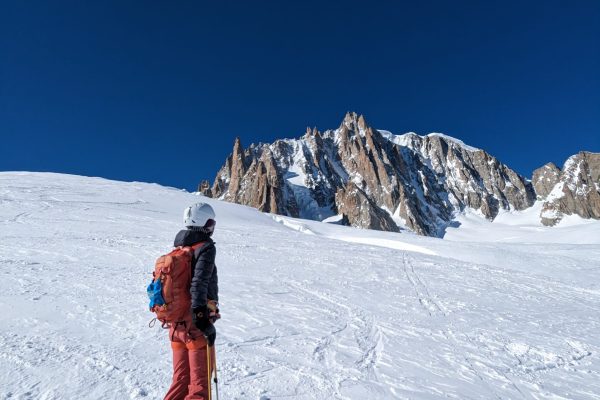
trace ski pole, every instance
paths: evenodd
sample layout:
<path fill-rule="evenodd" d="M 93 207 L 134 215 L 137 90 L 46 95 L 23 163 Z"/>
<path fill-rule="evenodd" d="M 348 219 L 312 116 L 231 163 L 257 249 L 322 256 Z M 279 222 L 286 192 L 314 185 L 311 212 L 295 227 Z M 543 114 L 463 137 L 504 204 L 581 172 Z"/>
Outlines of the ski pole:
<path fill-rule="evenodd" d="M 219 394 L 218 381 L 218 377 L 217 370 L 218 372 L 217 363 L 216 350 L 216 346 L 213 345 L 214 355 L 213 354 L 214 368 L 214 379 L 216 395 L 216 400 L 219 400 Z"/>
<path fill-rule="evenodd" d="M 207 341 L 206 351 L 207 357 L 207 375 L 208 379 L 207 382 L 208 396 L 208 400 L 211 400 L 211 393 L 212 389 L 211 378 L 211 369 L 212 371 L 211 364 L 211 358 L 210 356 L 211 350 L 209 346 Z"/>

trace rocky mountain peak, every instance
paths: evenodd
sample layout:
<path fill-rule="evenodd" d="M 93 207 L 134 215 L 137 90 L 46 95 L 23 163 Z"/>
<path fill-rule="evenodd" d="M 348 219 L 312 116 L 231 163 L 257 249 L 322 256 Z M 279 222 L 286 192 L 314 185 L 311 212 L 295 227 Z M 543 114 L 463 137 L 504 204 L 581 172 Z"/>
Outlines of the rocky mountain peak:
<path fill-rule="evenodd" d="M 537 169 L 533 172 L 532 181 L 537 195 L 542 198 L 546 198 L 551 191 L 558 182 L 560 178 L 561 171 L 554 163 L 550 162 Z"/>
<path fill-rule="evenodd" d="M 304 138 L 316 137 L 320 137 L 322 135 L 316 127 L 311 128 L 307 126 L 305 134 L 303 137 Z"/>
<path fill-rule="evenodd" d="M 243 153 L 243 149 L 241 144 L 241 140 L 239 136 L 235 138 L 233 149 L 233 153 L 236 157 L 241 155 Z"/>
<path fill-rule="evenodd" d="M 365 119 L 363 115 L 360 115 L 355 112 L 347 112 L 339 128 L 345 127 L 351 132 L 355 133 L 359 133 L 367 128 L 367 124 Z"/>
<path fill-rule="evenodd" d="M 534 183 L 541 187 L 538 194 L 544 201 L 541 216 L 542 223 L 549 226 L 553 226 L 562 220 L 565 215 L 578 215 L 584 218 L 600 219 L 600 153 L 593 153 L 583 151 L 568 158 L 561 171 L 553 164 L 547 164 L 534 172 Z"/>
<path fill-rule="evenodd" d="M 598 183 L 598 162 L 593 153 L 581 153 L 560 171 L 554 165 L 547 165 L 535 171 L 532 183 L 483 150 L 470 146 L 455 138 L 438 133 L 422 136 L 412 133 L 397 135 L 371 128 L 363 115 L 348 111 L 337 129 L 319 132 L 316 127 L 307 129 L 300 139 L 282 139 L 270 144 L 258 143 L 243 149 L 240 140 L 236 138 L 232 153 L 218 172 L 210 191 L 205 183 L 201 185 L 203 193 L 222 199 L 255 207 L 263 211 L 296 217 L 320 220 L 335 216 L 354 227 L 395 231 L 406 229 L 423 235 L 443 236 L 445 229 L 459 212 L 470 209 L 493 221 L 501 210 L 522 210 L 532 206 L 538 196 L 550 199 L 561 180 L 576 193 L 589 193 L 590 183 Z M 596 211 L 581 206 L 577 214 L 594 216 Z M 557 206 L 561 214 L 574 207 L 571 203 Z M 596 201 L 592 192 L 582 202 Z"/>

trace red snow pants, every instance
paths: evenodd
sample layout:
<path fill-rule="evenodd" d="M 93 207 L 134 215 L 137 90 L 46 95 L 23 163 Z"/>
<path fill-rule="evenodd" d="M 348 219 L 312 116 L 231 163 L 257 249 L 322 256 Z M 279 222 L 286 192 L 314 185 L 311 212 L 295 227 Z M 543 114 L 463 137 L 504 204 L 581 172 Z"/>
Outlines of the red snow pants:
<path fill-rule="evenodd" d="M 173 356 L 173 375 L 171 387 L 165 396 L 164 400 L 210 400 L 210 387 L 208 367 L 207 348 L 207 342 L 202 332 L 194 326 L 190 317 L 186 320 L 172 325 L 169 332 Z M 210 349 L 211 363 L 211 371 L 214 364 L 214 346 Z"/>

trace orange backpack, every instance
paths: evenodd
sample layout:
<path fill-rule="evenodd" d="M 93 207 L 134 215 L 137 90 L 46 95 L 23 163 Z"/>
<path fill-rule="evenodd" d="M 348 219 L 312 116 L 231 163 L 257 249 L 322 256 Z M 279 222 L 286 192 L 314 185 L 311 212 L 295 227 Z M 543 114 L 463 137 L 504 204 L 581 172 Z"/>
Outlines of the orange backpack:
<path fill-rule="evenodd" d="M 205 243 L 201 242 L 189 247 L 178 247 L 169 253 L 158 258 L 155 264 L 152 281 L 148 288 L 148 293 L 150 297 L 150 310 L 156 314 L 156 318 L 162 323 L 163 327 L 165 327 L 172 323 L 184 320 L 186 316 L 190 311 L 191 305 L 190 289 L 192 273 L 192 265 L 193 254 L 195 250 Z"/>

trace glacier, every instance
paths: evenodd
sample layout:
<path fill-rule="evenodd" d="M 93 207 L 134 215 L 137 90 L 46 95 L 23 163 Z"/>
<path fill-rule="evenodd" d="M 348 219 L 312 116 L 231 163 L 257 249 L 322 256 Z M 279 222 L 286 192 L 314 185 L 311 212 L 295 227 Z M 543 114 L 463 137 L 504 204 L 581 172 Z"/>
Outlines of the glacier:
<path fill-rule="evenodd" d="M 217 353 L 221 399 L 600 399 L 600 223 L 571 216 L 551 229 L 540 224 L 533 211 L 502 213 L 492 222 L 474 213 L 465 213 L 444 239 L 355 228 L 258 212 L 254 209 L 154 184 L 48 173 L 4 172 L 0 174 L 0 272 L 2 279 L 0 341 L 0 399 L 162 399 L 171 379 L 170 350 L 166 330 L 147 327 L 153 315 L 148 311 L 145 290 L 156 258 L 169 250 L 175 234 L 181 227 L 181 212 L 186 206 L 199 201 L 209 202 L 217 212 L 216 244 L 220 281 L 222 319 L 218 323 Z"/>

